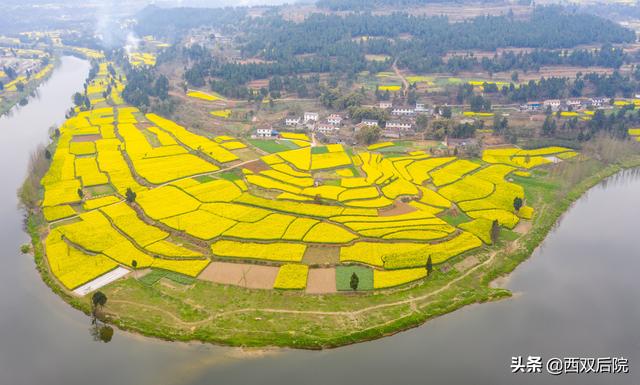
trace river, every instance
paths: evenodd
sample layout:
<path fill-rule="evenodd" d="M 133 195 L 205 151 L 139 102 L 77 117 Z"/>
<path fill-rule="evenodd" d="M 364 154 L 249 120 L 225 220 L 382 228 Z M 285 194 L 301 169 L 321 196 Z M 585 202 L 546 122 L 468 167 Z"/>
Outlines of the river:
<path fill-rule="evenodd" d="M 511 275 L 507 287 L 516 293 L 514 298 L 494 303 L 471 306 L 434 320 L 421 327 L 379 340 L 326 351 L 298 351 L 285 349 L 247 354 L 238 349 L 201 344 L 173 343 L 146 338 L 117 330 L 111 343 L 94 342 L 89 332 L 90 320 L 57 297 L 40 281 L 31 256 L 20 255 L 19 246 L 29 240 L 21 227 L 23 214 L 17 207 L 16 190 L 24 178 L 30 152 L 46 139 L 49 126 L 62 123 L 73 93 L 80 90 L 89 69 L 87 61 L 65 56 L 60 65 L 27 106 L 13 110 L 11 115 L 0 118 L 0 163 L 3 185 L 0 191 L 1 226 L 0 241 L 0 385 L 96 385 L 305 384 L 521 384 L 638 384 L 640 376 L 640 337 L 637 329 L 640 324 L 640 259 L 638 230 L 640 223 L 640 177 L 632 172 L 622 173 L 595 187 L 575 204 L 532 257 Z M 544 375 L 510 374 L 511 356 L 552 356 L 624 356 L 630 360 L 631 375 L 569 375 L 552 378 Z"/>

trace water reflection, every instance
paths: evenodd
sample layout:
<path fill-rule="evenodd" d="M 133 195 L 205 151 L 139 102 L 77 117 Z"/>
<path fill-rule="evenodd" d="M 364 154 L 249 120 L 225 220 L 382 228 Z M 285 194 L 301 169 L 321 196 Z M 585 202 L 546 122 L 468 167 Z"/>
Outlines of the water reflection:
<path fill-rule="evenodd" d="M 94 341 L 99 342 L 107 343 L 111 341 L 113 337 L 114 333 L 114 329 L 110 326 L 100 321 L 96 318 L 93 318 L 92 325 L 90 329 L 90 333 Z"/>

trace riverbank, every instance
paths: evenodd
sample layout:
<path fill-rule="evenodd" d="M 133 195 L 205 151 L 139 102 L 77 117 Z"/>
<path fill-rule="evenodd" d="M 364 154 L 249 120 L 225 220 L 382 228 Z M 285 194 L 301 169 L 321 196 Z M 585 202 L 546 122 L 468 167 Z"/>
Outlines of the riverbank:
<path fill-rule="evenodd" d="M 574 201 L 599 182 L 625 168 L 640 166 L 640 157 L 628 156 L 610 164 L 597 161 L 567 162 L 568 166 L 549 168 L 542 180 L 522 181 L 528 194 L 527 201 L 534 200 L 542 204 L 529 232 L 512 241 L 504 240 L 497 245 L 473 254 L 477 261 L 476 265 L 463 271 L 450 268 L 470 255 L 456 257 L 446 264 L 447 268 L 416 284 L 388 291 L 339 295 L 313 296 L 288 292 L 250 290 L 198 281 L 188 286 L 165 280 L 150 288 L 132 277 L 119 281 L 103 289 L 109 299 L 105 315 L 106 320 L 122 329 L 169 340 L 198 341 L 237 346 L 277 346 L 310 349 L 330 348 L 378 338 L 421 325 L 428 320 L 471 304 L 497 300 L 512 295 L 508 290 L 490 287 L 490 283 L 499 277 L 507 275 L 528 258 Z M 27 228 L 32 238 L 36 262 L 44 281 L 60 296 L 74 307 L 89 315 L 90 311 L 89 300 L 72 296 L 59 286 L 48 270 L 43 253 L 41 238 L 43 227 L 36 212 L 30 212 Z M 568 188 L 562 183 L 569 172 L 580 173 L 580 180 Z M 571 165 L 580 170 L 572 171 Z"/>
<path fill-rule="evenodd" d="M 32 96 L 43 83 L 49 79 L 54 71 L 60 64 L 60 57 L 56 55 L 53 59 L 54 63 L 53 68 L 41 77 L 37 79 L 33 79 L 26 83 L 23 92 L 16 92 L 16 95 L 10 98 L 3 98 L 0 104 L 0 117 L 10 112 L 12 108 L 19 104 L 24 100 L 28 103 L 28 99 Z"/>

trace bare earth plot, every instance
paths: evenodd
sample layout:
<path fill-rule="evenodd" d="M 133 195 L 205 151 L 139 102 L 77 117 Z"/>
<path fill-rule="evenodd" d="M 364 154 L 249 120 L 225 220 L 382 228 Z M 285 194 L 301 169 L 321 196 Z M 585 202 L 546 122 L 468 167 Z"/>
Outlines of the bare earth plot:
<path fill-rule="evenodd" d="M 278 267 L 224 262 L 213 262 L 205 269 L 198 278 L 220 284 L 234 285 L 254 289 L 272 289 L 279 269 Z"/>
<path fill-rule="evenodd" d="M 307 284 L 306 293 L 311 294 L 322 294 L 333 293 L 337 292 L 336 285 L 336 275 L 335 268 L 320 268 L 316 269 L 310 269 L 309 271 Z"/>

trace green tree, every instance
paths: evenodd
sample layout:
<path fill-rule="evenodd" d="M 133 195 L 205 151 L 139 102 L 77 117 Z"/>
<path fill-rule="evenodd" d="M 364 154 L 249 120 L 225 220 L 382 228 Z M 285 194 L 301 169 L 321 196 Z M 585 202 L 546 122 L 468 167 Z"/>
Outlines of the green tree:
<path fill-rule="evenodd" d="M 77 92 L 73 95 L 73 99 L 74 105 L 75 105 L 79 107 L 84 103 L 84 95 L 79 92 Z"/>
<path fill-rule="evenodd" d="M 497 243 L 499 239 L 500 231 L 500 226 L 498 221 L 496 220 L 495 219 L 492 223 L 491 232 L 491 240 L 493 244 Z"/>
<path fill-rule="evenodd" d="M 515 212 L 518 212 L 521 208 L 523 205 L 523 199 L 519 197 L 515 197 L 513 203 L 513 205 Z"/>
<path fill-rule="evenodd" d="M 78 190 L 77 188 L 77 193 L 81 200 L 82 198 L 83 200 L 84 195 L 84 191 L 80 188 Z"/>
<path fill-rule="evenodd" d="M 426 269 L 429 276 L 431 274 L 433 270 L 433 267 L 432 258 L 430 254 L 427 259 L 426 265 Z"/>
<path fill-rule="evenodd" d="M 423 114 L 416 116 L 416 127 L 418 131 L 425 131 L 428 126 L 429 122 L 429 118 L 425 115 L 421 115 Z"/>
<path fill-rule="evenodd" d="M 102 309 L 106 305 L 107 301 L 107 297 L 104 293 L 100 291 L 96 291 L 92 296 L 92 306 L 94 318 L 96 316 L 98 309 Z"/>
<path fill-rule="evenodd" d="M 126 201 L 130 203 L 133 203 L 136 199 L 137 195 L 131 188 L 127 188 L 125 195 L 126 197 Z"/>
<path fill-rule="evenodd" d="M 380 131 L 379 127 L 375 126 L 373 127 L 362 127 L 356 135 L 357 140 L 361 143 L 368 145 L 372 144 L 378 141 L 380 137 Z"/>
<path fill-rule="evenodd" d="M 545 118 L 545 120 L 542 127 L 542 131 L 543 135 L 547 136 L 552 135 L 555 133 L 557 126 L 556 121 L 551 117 L 553 116 L 549 115 Z"/>
<path fill-rule="evenodd" d="M 166 76 L 164 75 L 160 75 L 156 81 L 154 87 L 154 95 L 163 100 L 167 99 L 168 97 L 169 86 L 169 82 Z"/>
<path fill-rule="evenodd" d="M 358 275 L 354 272 L 355 273 L 352 273 L 350 280 L 350 286 L 353 291 L 357 291 L 359 284 L 359 279 Z"/>

